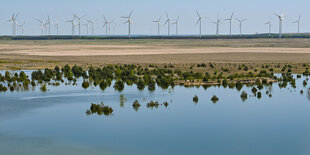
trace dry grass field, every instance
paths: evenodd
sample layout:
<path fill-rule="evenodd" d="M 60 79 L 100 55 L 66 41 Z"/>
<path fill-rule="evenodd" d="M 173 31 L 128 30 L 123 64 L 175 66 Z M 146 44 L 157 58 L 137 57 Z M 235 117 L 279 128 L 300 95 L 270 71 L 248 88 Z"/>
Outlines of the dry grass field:
<path fill-rule="evenodd" d="M 182 65 L 202 63 L 209 63 L 209 62 L 221 64 L 230 63 L 252 63 L 260 65 L 266 63 L 280 63 L 301 64 L 310 62 L 310 39 L 235 39 L 231 40 L 54 40 L 28 41 L 24 40 L 18 41 L 14 41 L 4 40 L 0 41 L 0 69 L 42 69 L 46 67 L 62 66 L 66 64 L 89 65 L 99 66 L 105 64 L 155 64 L 160 65 L 169 64 Z"/>

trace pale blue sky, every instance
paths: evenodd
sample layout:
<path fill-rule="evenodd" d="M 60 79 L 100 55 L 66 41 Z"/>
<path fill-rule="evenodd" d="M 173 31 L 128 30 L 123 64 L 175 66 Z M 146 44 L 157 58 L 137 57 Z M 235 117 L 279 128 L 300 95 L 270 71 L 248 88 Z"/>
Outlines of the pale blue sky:
<path fill-rule="evenodd" d="M 11 34 L 11 29 L 10 25 L 7 21 L 14 12 L 19 13 L 18 22 L 26 21 L 25 30 L 25 34 L 36 35 L 40 34 L 40 28 L 35 19 L 43 19 L 50 15 L 53 20 L 58 19 L 60 22 L 60 34 L 71 34 L 71 25 L 64 22 L 72 18 L 72 13 L 76 13 L 82 15 L 87 14 L 86 19 L 94 19 L 99 18 L 98 24 L 96 24 L 96 34 L 104 34 L 102 14 L 104 14 L 110 19 L 114 20 L 112 27 L 112 34 L 127 34 L 127 25 L 121 24 L 125 21 L 119 17 L 127 15 L 133 8 L 135 11 L 132 17 L 135 23 L 132 28 L 132 34 L 157 34 L 157 24 L 151 22 L 167 11 L 172 18 L 180 17 L 179 34 L 198 34 L 198 26 L 194 26 L 197 20 L 197 16 L 195 10 L 199 10 L 201 14 L 208 17 L 203 23 L 203 34 L 215 34 L 215 25 L 210 23 L 218 16 L 223 19 L 229 17 L 233 10 L 235 13 L 235 17 L 248 18 L 244 25 L 244 33 L 260 33 L 265 32 L 269 29 L 264 23 L 270 19 L 273 25 L 272 32 L 278 32 L 278 20 L 272 13 L 278 13 L 285 12 L 287 16 L 283 29 L 284 33 L 291 32 L 297 32 L 297 26 L 291 23 L 297 19 L 300 13 L 302 17 L 301 31 L 306 32 L 310 32 L 310 0 L 248 0 L 218 0 L 214 1 L 202 0 L 2 0 L 0 7 L 0 35 L 6 35 Z M 226 34 L 229 30 L 229 25 L 227 21 L 224 21 L 220 28 L 220 34 Z M 239 29 L 236 22 L 233 26 L 233 33 L 238 33 Z M 161 33 L 166 35 L 167 31 L 167 26 L 162 26 Z M 171 33 L 175 33 L 175 28 L 171 26 Z M 82 32 L 85 33 L 85 27 L 83 27 Z M 164 22 L 165 18 L 161 21 Z"/>

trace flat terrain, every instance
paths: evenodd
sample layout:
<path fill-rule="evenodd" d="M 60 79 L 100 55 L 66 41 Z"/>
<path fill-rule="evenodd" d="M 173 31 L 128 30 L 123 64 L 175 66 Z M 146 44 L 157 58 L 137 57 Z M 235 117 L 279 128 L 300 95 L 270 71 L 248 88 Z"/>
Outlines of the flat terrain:
<path fill-rule="evenodd" d="M 67 64 L 90 65 L 115 64 L 169 64 L 167 63 L 178 64 L 206 63 L 210 62 L 215 63 L 256 63 L 260 64 L 267 63 L 310 63 L 310 39 L 244 39 L 222 40 L 195 40 L 190 40 L 68 40 L 28 41 L 24 40 L 18 41 L 14 41 L 4 40 L 0 41 L 0 69 L 35 69 L 47 67 L 60 66 Z"/>

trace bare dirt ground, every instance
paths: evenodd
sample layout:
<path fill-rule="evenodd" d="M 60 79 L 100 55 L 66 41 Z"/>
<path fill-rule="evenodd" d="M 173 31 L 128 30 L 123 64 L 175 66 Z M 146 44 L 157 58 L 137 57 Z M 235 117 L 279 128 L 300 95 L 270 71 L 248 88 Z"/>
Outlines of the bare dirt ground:
<path fill-rule="evenodd" d="M 205 63 L 211 62 L 216 63 L 310 63 L 310 39 L 245 39 L 239 40 L 235 39 L 233 40 L 61 40 L 39 41 L 0 41 L 0 69 L 34 69 L 47 67 L 60 66 L 67 64 L 91 65 L 114 64 L 169 64 L 167 63 L 178 64 Z"/>

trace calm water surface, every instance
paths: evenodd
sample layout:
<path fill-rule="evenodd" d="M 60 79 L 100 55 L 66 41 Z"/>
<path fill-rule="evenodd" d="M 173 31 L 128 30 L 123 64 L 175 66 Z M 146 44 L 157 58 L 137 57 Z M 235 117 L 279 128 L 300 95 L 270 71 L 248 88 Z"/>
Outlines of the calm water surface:
<path fill-rule="evenodd" d="M 116 92 L 112 86 L 103 91 L 96 87 L 91 87 L 85 91 L 81 86 L 81 81 L 78 82 L 78 86 L 63 86 L 57 87 L 49 86 L 46 93 L 41 92 L 38 88 L 25 92 L 12 92 L 0 93 L 0 154 L 104 154 L 231 154 L 310 154 L 310 98 L 307 92 L 308 87 L 301 84 L 306 77 L 296 80 L 297 89 L 289 87 L 280 89 L 276 83 L 271 87 L 265 87 L 262 91 L 263 95 L 261 99 L 250 97 L 244 102 L 240 99 L 240 94 L 244 89 L 250 96 L 252 87 L 245 87 L 240 91 L 223 87 L 197 88 L 187 88 L 178 86 L 164 90 L 157 87 L 155 91 L 151 92 L 146 89 L 140 92 L 135 86 L 126 86 L 123 92 Z M 85 111 L 90 108 L 91 103 L 101 103 L 112 107 L 114 111 L 111 116 L 99 115 L 86 115 Z M 147 108 L 146 104 L 151 101 L 169 102 L 169 107 L 162 106 L 152 109 Z M 133 110 L 132 104 L 137 98 L 141 105 L 138 111 Z M 213 95 L 217 95 L 220 100 L 215 104 L 210 100 Z M 122 93 L 128 100 L 122 105 L 119 98 Z M 265 93 L 268 89 L 274 95 L 270 99 Z M 195 94 L 200 98 L 197 104 L 192 101 Z M 300 94 L 300 90 L 304 90 L 304 94 Z"/>

